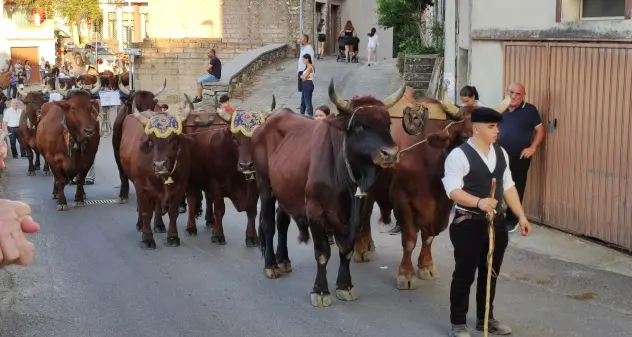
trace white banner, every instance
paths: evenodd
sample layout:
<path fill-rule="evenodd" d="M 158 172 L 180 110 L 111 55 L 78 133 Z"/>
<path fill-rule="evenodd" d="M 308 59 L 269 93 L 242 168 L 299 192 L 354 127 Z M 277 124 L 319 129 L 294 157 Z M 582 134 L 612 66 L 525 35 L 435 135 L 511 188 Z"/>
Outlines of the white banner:
<path fill-rule="evenodd" d="M 100 103 L 102 107 L 113 106 L 118 106 L 121 104 L 119 91 L 99 91 Z"/>
<path fill-rule="evenodd" d="M 63 96 L 59 93 L 49 93 L 49 102 L 58 101 L 60 101 L 64 99 Z"/>

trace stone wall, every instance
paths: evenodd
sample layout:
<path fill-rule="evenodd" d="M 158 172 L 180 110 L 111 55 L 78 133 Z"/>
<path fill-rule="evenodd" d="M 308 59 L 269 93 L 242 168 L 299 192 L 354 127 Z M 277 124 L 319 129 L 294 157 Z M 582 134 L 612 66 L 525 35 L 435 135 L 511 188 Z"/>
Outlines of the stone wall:
<path fill-rule="evenodd" d="M 288 50 L 287 46 L 283 47 L 264 54 L 254 60 L 247 66 L 238 73 L 230 80 L 228 78 L 224 79 L 227 83 L 229 80 L 231 84 L 219 83 L 208 83 L 203 85 L 203 98 L 202 105 L 207 105 L 218 106 L 219 98 L 225 94 L 229 94 L 232 98 L 239 97 L 243 92 L 244 86 L 251 83 L 252 80 L 257 72 L 265 67 L 269 66 L 287 57 Z"/>
<path fill-rule="evenodd" d="M 202 39 L 187 38 L 183 39 L 147 39 L 143 42 L 134 46 L 142 48 L 142 56 L 135 59 L 135 68 L 136 88 L 147 90 L 155 90 L 162 85 L 165 78 L 167 79 L 167 88 L 159 98 L 161 101 L 174 102 L 182 99 L 182 94 L 186 93 L 192 97 L 196 94 L 196 78 L 205 73 L 204 67 L 208 62 L 208 51 L 212 48 L 216 49 L 217 55 L 223 64 L 227 63 L 237 54 L 259 47 L 250 43 L 227 43 L 219 39 Z"/>

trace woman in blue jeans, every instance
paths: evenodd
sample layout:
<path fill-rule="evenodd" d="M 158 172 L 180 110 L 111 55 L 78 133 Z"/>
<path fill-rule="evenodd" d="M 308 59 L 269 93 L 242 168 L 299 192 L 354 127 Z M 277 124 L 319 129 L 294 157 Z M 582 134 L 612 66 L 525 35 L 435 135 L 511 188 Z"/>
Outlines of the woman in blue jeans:
<path fill-rule="evenodd" d="M 300 109 L 300 113 L 304 115 L 307 110 L 307 114 L 311 116 L 313 115 L 313 110 L 312 99 L 314 88 L 313 79 L 314 69 L 311 57 L 308 53 L 303 56 L 303 62 L 305 63 L 306 67 L 301 77 L 302 81 L 302 93 Z"/>

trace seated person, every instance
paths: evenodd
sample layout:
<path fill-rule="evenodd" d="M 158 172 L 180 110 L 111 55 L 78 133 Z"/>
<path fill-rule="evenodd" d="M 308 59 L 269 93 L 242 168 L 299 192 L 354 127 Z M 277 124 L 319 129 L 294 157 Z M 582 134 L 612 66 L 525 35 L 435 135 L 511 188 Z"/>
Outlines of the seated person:
<path fill-rule="evenodd" d="M 202 101 L 202 83 L 213 82 L 217 82 L 221 79 L 221 75 L 222 65 L 220 60 L 216 57 L 216 53 L 215 49 L 210 49 L 208 56 L 210 59 L 210 63 L 206 66 L 206 70 L 207 74 L 205 74 L 197 78 L 197 93 L 193 103 L 198 103 Z"/>
<path fill-rule="evenodd" d="M 323 119 L 330 115 L 330 110 L 328 106 L 326 105 L 322 105 L 317 108 L 314 114 L 316 120 L 317 119 Z"/>
<path fill-rule="evenodd" d="M 161 107 L 161 111 L 164 112 L 168 112 L 168 108 L 169 108 L 167 104 L 162 104 Z"/>
<path fill-rule="evenodd" d="M 225 94 L 220 97 L 219 103 L 220 101 L 220 107 L 218 108 L 218 112 L 227 113 L 231 113 L 235 112 L 235 110 L 231 105 L 230 99 L 228 95 Z"/>

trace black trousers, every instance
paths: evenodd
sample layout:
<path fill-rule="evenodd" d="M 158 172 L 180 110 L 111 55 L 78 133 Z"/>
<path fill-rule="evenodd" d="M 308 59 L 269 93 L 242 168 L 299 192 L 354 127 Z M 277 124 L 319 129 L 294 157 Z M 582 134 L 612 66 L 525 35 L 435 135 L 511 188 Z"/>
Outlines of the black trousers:
<path fill-rule="evenodd" d="M 16 146 L 16 139 L 19 144 L 21 157 L 26 157 L 27 155 L 22 141 L 20 137 L 19 136 L 19 128 L 17 127 L 8 127 L 8 130 L 10 134 L 9 137 L 10 145 L 13 158 L 17 158 L 18 156 L 18 152 Z"/>
<path fill-rule="evenodd" d="M 521 203 L 522 203 L 525 191 L 527 181 L 528 171 L 530 166 L 531 158 L 526 158 L 522 159 L 518 156 L 510 156 L 509 159 L 509 166 Z M 508 207 L 506 221 L 508 226 L 511 227 L 515 226 L 518 220 L 515 214 Z"/>
<path fill-rule="evenodd" d="M 302 85 L 303 79 L 302 81 L 301 77 L 303 73 L 303 71 L 299 71 L 298 74 L 298 92 L 302 92 Z"/>
<path fill-rule="evenodd" d="M 450 292 L 450 317 L 451 323 L 457 325 L 466 324 L 466 316 L 468 311 L 470 291 L 477 270 L 478 268 L 478 277 L 476 291 L 476 297 L 477 319 L 483 319 L 485 310 L 487 267 L 487 255 L 489 247 L 488 224 L 487 220 L 477 220 L 469 219 L 456 224 L 452 223 L 449 232 L 451 241 L 454 247 L 455 269 L 453 275 Z M 497 219 L 494 221 L 495 233 L 495 243 L 492 266 L 494 271 L 491 282 L 490 318 L 493 318 L 493 302 L 495 295 L 496 279 L 499 274 L 508 240 L 508 233 L 503 220 Z"/>

